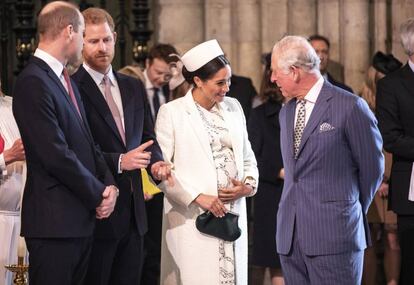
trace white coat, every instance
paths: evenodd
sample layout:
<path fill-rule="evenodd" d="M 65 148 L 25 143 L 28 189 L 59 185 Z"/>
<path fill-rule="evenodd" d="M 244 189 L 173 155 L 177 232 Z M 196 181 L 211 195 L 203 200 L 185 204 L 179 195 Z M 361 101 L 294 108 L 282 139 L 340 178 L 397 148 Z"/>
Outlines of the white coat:
<path fill-rule="evenodd" d="M 169 162 L 174 165 L 173 174 L 176 183 L 172 188 L 165 183 L 159 185 L 165 194 L 164 203 L 161 260 L 161 285 L 212 285 L 219 284 L 219 239 L 202 234 L 194 227 L 197 216 L 204 211 L 192 202 L 200 194 L 217 195 L 217 174 L 207 134 L 190 90 L 184 97 L 162 105 L 157 116 L 156 129 L 157 140 L 162 150 L 165 161 Z M 232 139 L 232 145 L 238 173 L 238 180 L 242 180 L 248 176 L 253 176 L 258 182 L 258 172 L 255 157 L 248 139 L 245 120 L 241 106 L 236 99 L 226 97 L 220 106 L 223 112 L 224 119 Z M 246 285 L 248 264 L 247 255 L 247 223 L 245 198 L 241 198 L 234 203 L 234 211 L 239 213 L 239 226 L 242 232 L 241 237 L 235 241 L 235 268 L 237 285 Z"/>

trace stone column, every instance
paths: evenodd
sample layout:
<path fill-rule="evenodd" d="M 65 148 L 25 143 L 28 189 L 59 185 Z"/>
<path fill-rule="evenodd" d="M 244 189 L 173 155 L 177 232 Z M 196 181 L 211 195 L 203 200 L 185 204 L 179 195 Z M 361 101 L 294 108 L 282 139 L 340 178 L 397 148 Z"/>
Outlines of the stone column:
<path fill-rule="evenodd" d="M 232 62 L 233 72 L 251 78 L 258 89 L 261 77 L 261 65 L 260 61 L 261 51 L 261 42 L 260 23 L 261 19 L 260 14 L 259 0 L 238 0 L 233 2 L 233 7 L 232 11 L 235 16 L 233 23 L 233 31 L 236 36 L 233 42 L 232 54 L 236 55 L 231 58 Z"/>
<path fill-rule="evenodd" d="M 174 45 L 181 54 L 196 45 L 204 41 L 204 30 L 205 25 L 203 0 L 158 0 L 158 14 L 154 16 L 154 25 L 156 29 L 158 37 L 156 40 L 158 42 L 169 43 Z"/>
<path fill-rule="evenodd" d="M 214 0 L 205 1 L 204 7 L 205 11 L 205 40 L 213 39 L 217 39 L 223 49 L 225 53 L 227 58 L 231 59 L 233 58 L 232 49 L 233 36 L 232 25 L 232 9 L 231 1 Z"/>
<path fill-rule="evenodd" d="M 372 53 L 373 55 L 377 51 L 387 52 L 387 5 L 386 0 L 378 0 L 373 3 L 374 7 L 373 8 L 373 17 L 372 22 L 373 28 L 372 30 L 373 34 Z"/>
<path fill-rule="evenodd" d="M 292 35 L 301 35 L 306 37 L 316 32 L 317 25 L 316 24 L 316 0 L 288 0 L 288 20 L 289 18 L 288 27 L 288 33 Z"/>
<path fill-rule="evenodd" d="M 317 33 L 328 38 L 330 42 L 330 59 L 338 62 L 341 58 L 340 34 L 339 17 L 339 0 L 318 0 L 317 7 Z"/>
<path fill-rule="evenodd" d="M 394 0 L 392 8 L 392 53 L 401 61 L 405 63 L 408 58 L 405 54 L 401 45 L 400 36 L 400 26 L 402 22 L 409 18 L 414 16 L 413 10 L 414 8 L 414 0 Z"/>
<path fill-rule="evenodd" d="M 276 42 L 282 38 L 287 32 L 288 28 L 288 0 L 261 0 L 261 26 L 262 48 L 262 52 L 270 52 Z"/>
<path fill-rule="evenodd" d="M 361 89 L 365 74 L 369 65 L 369 23 L 369 0 L 347 0 L 343 2 L 342 16 L 343 20 L 342 30 L 343 38 L 342 42 L 343 58 L 343 62 L 345 70 L 345 80 L 346 84 L 351 86 L 356 94 Z"/>

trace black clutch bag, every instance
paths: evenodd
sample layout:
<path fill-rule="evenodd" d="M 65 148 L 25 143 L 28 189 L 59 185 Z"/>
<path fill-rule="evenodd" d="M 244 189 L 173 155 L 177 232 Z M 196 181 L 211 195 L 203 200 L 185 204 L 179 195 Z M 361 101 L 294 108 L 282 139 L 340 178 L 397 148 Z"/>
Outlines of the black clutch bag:
<path fill-rule="evenodd" d="M 220 218 L 214 216 L 211 212 L 207 211 L 199 215 L 196 220 L 196 227 L 200 232 L 223 240 L 228 241 L 234 241 L 238 239 L 241 234 L 241 230 L 238 225 L 238 214 L 230 212 L 226 213 L 224 217 Z"/>

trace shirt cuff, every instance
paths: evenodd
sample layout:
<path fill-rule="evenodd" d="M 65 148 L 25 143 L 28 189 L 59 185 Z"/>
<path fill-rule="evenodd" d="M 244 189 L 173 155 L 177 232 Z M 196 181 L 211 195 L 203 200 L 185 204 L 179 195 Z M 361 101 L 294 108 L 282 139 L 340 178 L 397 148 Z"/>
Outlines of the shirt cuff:
<path fill-rule="evenodd" d="M 121 163 L 123 155 L 124 154 L 120 154 L 118 162 L 118 174 L 121 174 L 123 172 L 121 168 Z"/>
<path fill-rule="evenodd" d="M 0 170 L 2 171 L 6 170 L 6 166 L 4 158 L 4 153 L 1 153 L 0 156 Z"/>

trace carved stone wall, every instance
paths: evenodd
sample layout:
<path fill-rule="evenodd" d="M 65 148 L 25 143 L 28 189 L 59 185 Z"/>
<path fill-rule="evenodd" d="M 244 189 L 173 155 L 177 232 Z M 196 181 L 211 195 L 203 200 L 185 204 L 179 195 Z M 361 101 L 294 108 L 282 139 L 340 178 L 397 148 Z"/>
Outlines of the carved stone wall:
<path fill-rule="evenodd" d="M 276 41 L 286 34 L 294 34 L 308 36 L 314 32 L 328 37 L 331 42 L 331 59 L 342 64 L 345 82 L 358 92 L 361 86 L 372 56 L 376 51 L 391 52 L 403 62 L 407 60 L 400 46 L 399 33 L 399 26 L 406 18 L 414 16 L 414 0 L 224 0 L 152 0 L 157 7 L 157 13 L 153 17 L 155 28 L 154 41 L 167 42 L 174 44 L 182 52 L 203 41 L 214 38 L 218 39 L 231 62 L 234 73 L 251 77 L 258 88 L 261 75 L 260 55 L 265 52 L 269 52 Z"/>

